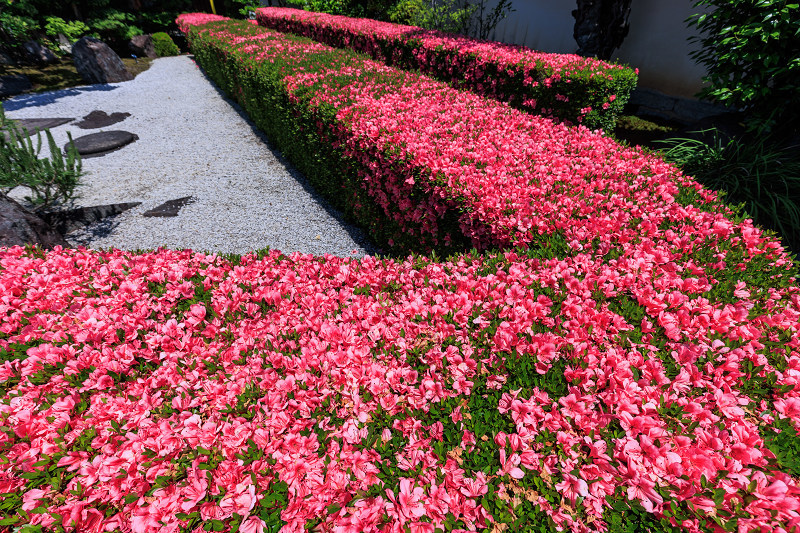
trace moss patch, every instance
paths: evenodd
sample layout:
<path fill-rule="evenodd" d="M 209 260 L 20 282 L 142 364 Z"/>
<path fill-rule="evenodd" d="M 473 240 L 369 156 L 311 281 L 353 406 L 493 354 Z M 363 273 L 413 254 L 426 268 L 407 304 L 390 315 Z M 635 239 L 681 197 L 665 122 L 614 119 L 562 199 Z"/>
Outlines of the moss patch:
<path fill-rule="evenodd" d="M 87 84 L 78 73 L 71 58 L 61 58 L 58 62 L 43 67 L 27 65 L 13 66 L 0 66 L 0 75 L 8 75 L 15 74 L 28 76 L 33 86 L 33 92 L 39 92 L 50 91 L 85 85 Z M 135 76 L 149 68 L 152 62 L 151 58 L 140 58 L 136 60 L 129 58 L 121 58 L 126 68 Z"/>
<path fill-rule="evenodd" d="M 617 140 L 626 142 L 632 145 L 640 145 L 652 148 L 657 148 L 654 142 L 665 137 L 670 133 L 678 130 L 679 126 L 675 123 L 671 121 L 654 117 L 645 118 L 633 115 L 622 115 L 617 120 L 613 136 Z"/>

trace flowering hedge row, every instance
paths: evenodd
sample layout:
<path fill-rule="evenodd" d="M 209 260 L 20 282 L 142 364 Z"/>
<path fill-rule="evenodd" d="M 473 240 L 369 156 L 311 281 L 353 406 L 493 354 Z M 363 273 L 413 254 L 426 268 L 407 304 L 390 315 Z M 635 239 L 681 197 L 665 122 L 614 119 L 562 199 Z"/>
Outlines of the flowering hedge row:
<path fill-rule="evenodd" d="M 225 91 L 238 100 L 268 137 L 308 176 L 314 186 L 369 230 L 374 238 L 396 252 L 527 247 L 549 257 L 585 252 L 609 259 L 637 257 L 643 250 L 663 256 L 665 261 L 713 271 L 720 279 L 732 276 L 728 268 L 738 264 L 744 274 L 763 285 L 790 263 L 776 240 L 766 237 L 747 220 L 738 219 L 710 192 L 657 157 L 623 145 L 583 127 L 568 127 L 456 89 L 416 73 L 406 72 L 304 38 L 260 28 L 244 22 L 222 21 L 193 27 L 186 16 L 181 19 L 198 62 Z"/>
<path fill-rule="evenodd" d="M 658 255 L 609 264 L 589 255 L 543 261 L 515 254 L 465 255 L 440 263 L 419 258 L 402 261 L 268 254 L 231 261 L 186 251 L 126 252 L 57 249 L 48 253 L 17 247 L 0 251 L 0 526 L 29 526 L 25 531 L 242 532 L 284 531 L 391 532 L 476 531 L 786 531 L 800 527 L 799 441 L 796 430 L 800 417 L 800 292 L 797 287 L 763 290 L 744 284 L 724 295 L 677 271 L 665 276 Z"/>
<path fill-rule="evenodd" d="M 785 531 L 800 528 L 800 299 L 795 266 L 774 240 L 735 216 L 709 193 L 658 159 L 616 145 L 582 128 L 566 128 L 510 109 L 326 46 L 242 23 L 187 15 L 179 20 L 201 65 L 228 92 L 334 197 L 358 200 L 379 219 L 433 243 L 425 223 L 451 227 L 453 237 L 492 246 L 521 244 L 529 250 L 460 254 L 441 262 L 413 256 L 406 260 L 346 259 L 271 252 L 227 259 L 192 252 L 163 250 L 141 254 L 116 251 L 0 249 L 0 528 L 27 531 L 319 531 L 717 531 Z M 409 186 L 385 205 L 443 206 L 465 218 L 395 218 L 383 206 L 376 174 Z M 517 210 L 535 217 L 535 232 L 504 224 Z M 441 102 L 463 105 L 486 122 L 466 122 Z M 414 95 L 426 110 L 401 105 L 405 94 Z M 479 178 L 491 203 L 479 203 Z M 424 172 L 427 165 L 442 173 L 437 179 Z"/>
<path fill-rule="evenodd" d="M 613 131 L 616 118 L 622 110 L 636 84 L 638 72 L 628 67 L 570 54 L 541 53 L 523 47 L 473 39 L 462 36 L 391 23 L 311 12 L 297 9 L 271 7 L 256 9 L 256 19 L 260 25 L 286 32 L 296 33 L 336 47 L 353 49 L 400 68 L 418 70 L 459 87 L 509 103 L 517 108 L 589 127 Z"/>

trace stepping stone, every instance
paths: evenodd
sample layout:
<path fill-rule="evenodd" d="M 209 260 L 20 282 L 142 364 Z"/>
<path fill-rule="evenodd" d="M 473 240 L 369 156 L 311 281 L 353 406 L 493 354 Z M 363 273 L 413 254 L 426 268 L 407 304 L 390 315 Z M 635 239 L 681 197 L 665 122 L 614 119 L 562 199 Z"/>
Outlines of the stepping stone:
<path fill-rule="evenodd" d="M 122 121 L 132 114 L 125 112 L 115 112 L 110 115 L 103 111 L 98 110 L 94 110 L 87 115 L 80 121 L 75 124 L 82 129 L 93 129 L 106 127 Z"/>
<path fill-rule="evenodd" d="M 176 217 L 182 207 L 195 201 L 194 197 L 188 196 L 168 201 L 142 214 L 142 216 L 149 217 Z"/>
<path fill-rule="evenodd" d="M 72 121 L 74 118 L 31 118 L 27 119 L 15 119 L 10 121 L 16 125 L 18 131 L 23 134 L 29 136 L 36 134 L 39 131 L 56 127 Z M 8 138 L 8 133 L 4 130 L 2 133 Z"/>
<path fill-rule="evenodd" d="M 41 218 L 62 235 L 65 235 L 86 226 L 104 219 L 108 217 L 117 215 L 125 211 L 141 204 L 141 202 L 130 202 L 126 203 L 122 203 L 93 206 L 53 212 L 47 212 L 41 215 Z"/>
<path fill-rule="evenodd" d="M 138 136 L 130 132 L 119 130 L 100 132 L 79 137 L 64 146 L 65 152 L 71 144 L 76 148 L 79 154 L 85 158 L 92 157 L 97 157 L 105 155 L 137 140 Z"/>

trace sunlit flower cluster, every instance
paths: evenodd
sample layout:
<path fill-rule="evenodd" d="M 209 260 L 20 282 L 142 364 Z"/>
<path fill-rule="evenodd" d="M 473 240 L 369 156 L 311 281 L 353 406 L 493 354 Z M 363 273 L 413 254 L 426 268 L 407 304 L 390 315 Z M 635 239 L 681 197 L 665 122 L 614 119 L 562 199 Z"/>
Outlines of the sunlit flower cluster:
<path fill-rule="evenodd" d="M 475 39 L 464 36 L 368 19 L 339 16 L 288 8 L 269 7 L 256 10 L 257 21 L 260 25 L 305 36 L 338 47 L 353 49 L 400 68 L 418 69 L 427 74 L 480 94 L 506 102 L 524 110 L 595 128 L 611 129 L 635 85 L 638 72 L 631 68 L 573 54 L 543 53 L 519 46 Z"/>
<path fill-rule="evenodd" d="M 509 253 L 435 263 L 420 259 L 403 261 L 269 254 L 232 263 L 213 256 L 163 250 L 145 254 L 68 250 L 39 254 L 18 247 L 0 251 L 2 333 L 0 467 L 0 503 L 26 511 L 28 524 L 91 531 L 201 531 L 204 524 L 239 525 L 240 531 L 264 531 L 283 524 L 283 531 L 387 531 L 480 530 L 525 517 L 574 531 L 604 530 L 615 502 L 666 518 L 686 531 L 707 530 L 716 515 L 735 520 L 740 529 L 787 530 L 800 524 L 800 488 L 764 442 L 782 420 L 798 423 L 800 360 L 800 292 L 795 288 L 719 299 L 712 288 L 698 295 L 653 281 L 659 265 L 653 257 L 610 265 L 587 255 L 542 261 Z"/>
<path fill-rule="evenodd" d="M 203 13 L 189 13 L 181 15 L 177 21 L 176 21 L 179 27 L 183 32 L 187 31 L 189 27 L 206 24 L 210 22 L 214 22 L 224 20 L 229 20 L 225 17 L 213 14 Z"/>

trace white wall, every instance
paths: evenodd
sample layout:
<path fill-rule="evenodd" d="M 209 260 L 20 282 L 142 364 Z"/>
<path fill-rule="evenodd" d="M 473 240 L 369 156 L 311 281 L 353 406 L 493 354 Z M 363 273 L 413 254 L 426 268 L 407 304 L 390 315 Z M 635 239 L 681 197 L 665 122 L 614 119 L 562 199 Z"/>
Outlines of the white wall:
<path fill-rule="evenodd" d="M 689 55 L 692 48 L 687 39 L 693 32 L 684 21 L 695 12 L 692 0 L 632 0 L 630 20 L 630 30 L 621 47 L 613 53 L 614 60 L 639 68 L 639 86 L 653 89 L 675 96 L 692 97 L 699 91 L 704 70 L 693 62 Z M 513 0 L 515 11 L 497 26 L 495 40 L 524 45 L 545 52 L 574 53 L 577 48 L 573 35 L 574 19 L 570 12 L 577 7 L 575 0 Z"/>

